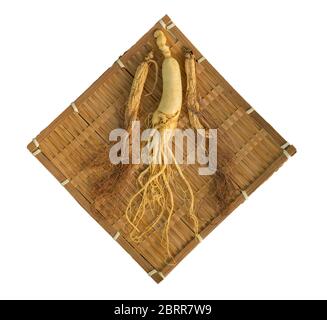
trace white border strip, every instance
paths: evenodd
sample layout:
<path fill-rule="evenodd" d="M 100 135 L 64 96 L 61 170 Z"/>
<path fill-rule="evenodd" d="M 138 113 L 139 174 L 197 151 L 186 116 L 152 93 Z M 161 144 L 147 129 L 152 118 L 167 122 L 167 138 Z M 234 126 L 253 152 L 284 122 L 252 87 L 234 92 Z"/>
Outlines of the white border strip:
<path fill-rule="evenodd" d="M 74 112 L 77 113 L 79 113 L 79 111 L 75 103 L 73 103 L 75 102 L 71 103 L 71 107 L 72 107 Z"/>
<path fill-rule="evenodd" d="M 70 181 L 71 180 L 67 179 L 62 182 L 61 183 L 62 187 L 63 186 L 67 185 Z"/>
<path fill-rule="evenodd" d="M 248 114 L 250 114 L 255 111 L 254 108 L 250 107 L 246 112 Z"/>
<path fill-rule="evenodd" d="M 121 235 L 120 232 L 116 232 L 116 233 L 113 238 L 116 242 L 117 240 L 120 236 Z"/>
<path fill-rule="evenodd" d="M 241 192 L 245 200 L 248 200 L 249 197 L 247 193 L 245 192 L 247 191 L 242 190 Z"/>

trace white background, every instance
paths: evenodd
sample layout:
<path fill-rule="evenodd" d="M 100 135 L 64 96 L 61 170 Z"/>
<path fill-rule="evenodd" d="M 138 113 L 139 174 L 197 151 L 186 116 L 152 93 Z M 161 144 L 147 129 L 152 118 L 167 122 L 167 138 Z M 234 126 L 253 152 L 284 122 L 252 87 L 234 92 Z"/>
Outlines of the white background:
<path fill-rule="evenodd" d="M 21 1 L 11 0 L 0 3 L 0 62 L 1 148 L 0 169 L 1 173 L 0 234 L 0 298 L 33 298 L 172 299 L 289 298 L 327 298 L 327 257 L 326 156 L 327 18 L 326 1 L 250 1 L 207 1 L 203 0 L 173 1 L 58 1 Z M 27 143 L 52 121 L 55 117 L 158 20 L 166 13 L 249 103 L 290 142 L 297 147 L 298 153 L 262 186 L 201 244 L 159 285 L 146 275 L 143 271 L 74 200 L 26 149 Z"/>

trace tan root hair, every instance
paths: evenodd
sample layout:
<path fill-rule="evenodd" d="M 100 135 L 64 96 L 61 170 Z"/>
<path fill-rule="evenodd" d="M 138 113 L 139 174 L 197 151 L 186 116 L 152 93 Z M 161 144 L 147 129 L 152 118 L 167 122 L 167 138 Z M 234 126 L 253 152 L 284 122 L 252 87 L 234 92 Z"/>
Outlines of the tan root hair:
<path fill-rule="evenodd" d="M 217 126 L 218 136 L 218 167 L 215 174 L 216 178 L 217 199 L 218 201 L 217 205 L 219 211 L 224 210 L 233 199 L 236 193 L 235 183 L 233 182 L 230 174 L 232 165 L 232 153 L 227 151 L 226 142 L 228 142 L 231 146 L 231 142 L 227 135 Z M 200 120 L 201 113 L 197 95 L 196 63 L 194 54 L 189 50 L 185 50 L 185 61 L 186 83 L 187 86 L 186 91 L 186 101 L 190 123 L 192 128 L 199 129 L 204 129 L 205 127 Z M 222 143 L 223 139 L 225 142 L 224 146 Z M 208 136 L 207 131 L 205 136 Z"/>
<path fill-rule="evenodd" d="M 172 113 L 163 112 L 164 104 L 162 101 L 150 120 L 149 127 L 157 129 L 161 135 L 160 144 L 156 150 L 157 154 L 152 156 L 161 158 L 163 162 L 158 164 L 151 163 L 140 173 L 137 179 L 139 189 L 129 200 L 125 213 L 126 218 L 132 228 L 129 234 L 132 241 L 140 242 L 159 225 L 164 224 L 162 239 L 162 244 L 166 246 L 167 259 L 170 263 L 174 263 L 170 246 L 169 235 L 171 222 L 175 208 L 175 195 L 172 187 L 176 182 L 177 176 L 182 188 L 185 192 L 188 204 L 187 214 L 193 223 L 195 237 L 199 239 L 199 225 L 198 218 L 195 214 L 195 200 L 192 188 L 176 160 L 172 151 L 167 146 L 167 137 L 165 133 L 167 129 L 176 129 L 181 106 L 176 105 Z M 129 179 L 132 166 L 123 164 L 113 165 L 108 161 L 108 147 L 94 162 L 93 166 L 102 170 L 102 178 L 94 185 L 94 193 L 96 197 L 94 207 L 113 195 Z M 138 118 L 140 103 L 149 69 L 150 62 L 156 66 L 156 75 L 158 67 L 151 52 L 139 66 L 135 74 L 124 116 L 124 127 L 130 135 L 132 131 L 132 122 Z M 191 127 L 195 129 L 206 129 L 200 118 L 201 112 L 197 96 L 196 65 L 195 56 L 188 50 L 185 55 L 186 89 L 186 94 L 185 98 Z M 229 174 L 231 163 L 231 156 L 219 143 L 218 150 L 218 161 L 219 167 L 216 174 L 217 190 L 217 201 L 219 210 L 224 210 L 233 198 L 235 191 L 235 186 Z M 171 53 L 166 41 L 163 31 L 157 31 L 155 35 L 158 46 L 166 60 L 166 65 L 174 64 L 175 59 L 171 57 Z M 166 164 L 164 160 L 167 150 L 172 160 L 172 164 Z M 218 127 L 219 138 L 229 139 Z M 155 80 L 153 88 L 157 85 Z"/>
<path fill-rule="evenodd" d="M 93 205 L 93 209 L 96 210 L 105 199 L 120 191 L 120 187 L 123 187 L 123 182 L 130 178 L 132 166 L 131 164 L 112 164 L 108 158 L 110 145 L 105 145 L 98 153 L 97 158 L 93 161 L 92 168 L 95 169 L 101 173 L 102 177 L 94 183 L 92 193 L 94 194 L 95 200 Z M 157 81 L 158 65 L 153 59 L 153 52 L 150 52 L 145 58 L 143 62 L 139 65 L 135 73 L 129 96 L 124 113 L 123 126 L 127 131 L 130 138 L 133 121 L 137 121 L 140 107 L 140 103 L 148 73 L 150 64 L 154 64 L 156 75 L 153 90 Z M 129 145 L 129 156 L 131 156 L 131 148 Z M 152 91 L 146 95 L 152 94 Z M 129 139 L 129 140 L 131 144 L 131 139 Z"/>
<path fill-rule="evenodd" d="M 152 231 L 159 222 L 164 219 L 163 241 L 166 247 L 167 257 L 170 261 L 170 263 L 174 263 L 171 252 L 169 236 L 171 221 L 175 208 L 175 196 L 171 185 L 176 182 L 172 176 L 175 170 L 181 180 L 189 199 L 188 215 L 193 222 L 195 236 L 198 237 L 199 227 L 198 220 L 194 212 L 194 194 L 191 186 L 176 160 L 167 142 L 171 138 L 166 136 L 168 131 L 177 127 L 182 101 L 182 92 L 179 66 L 176 60 L 171 57 L 171 53 L 169 48 L 166 44 L 166 37 L 162 31 L 156 31 L 154 35 L 157 41 L 158 46 L 165 58 L 163 65 L 163 94 L 159 105 L 152 117 L 151 127 L 159 131 L 160 135 L 160 145 L 153 151 L 158 153 L 153 155 L 153 159 L 160 159 L 159 164 L 151 162 L 139 175 L 138 180 L 140 188 L 131 198 L 127 206 L 125 213 L 127 219 L 133 229 L 130 235 L 131 239 L 136 242 L 142 241 L 145 236 Z M 165 157 L 167 157 L 167 151 L 172 160 L 172 164 L 165 163 Z M 173 86 L 169 81 L 175 81 Z M 153 142 L 150 137 L 149 143 Z M 167 93 L 167 89 L 172 90 Z M 153 218 L 149 221 L 149 216 Z"/>

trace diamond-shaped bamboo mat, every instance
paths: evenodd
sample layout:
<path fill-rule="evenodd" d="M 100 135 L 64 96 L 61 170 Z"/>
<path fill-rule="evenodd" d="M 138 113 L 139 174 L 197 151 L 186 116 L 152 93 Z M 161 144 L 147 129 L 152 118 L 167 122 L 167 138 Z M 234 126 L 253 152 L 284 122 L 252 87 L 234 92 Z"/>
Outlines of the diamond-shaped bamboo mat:
<path fill-rule="evenodd" d="M 197 79 L 203 119 L 210 128 L 220 127 L 234 143 L 225 147 L 231 148 L 235 170 L 232 174 L 238 193 L 225 210 L 217 212 L 213 176 L 198 176 L 196 166 L 186 166 L 183 170 L 190 181 L 196 198 L 196 206 L 200 224 L 200 236 L 204 238 L 290 157 L 297 151 L 269 125 L 223 78 L 181 32 L 166 15 L 122 56 L 57 118 L 27 146 L 30 151 L 56 178 L 79 203 L 142 267 L 155 281 L 160 282 L 199 242 L 194 236 L 191 223 L 185 215 L 183 199 L 178 200 L 171 225 L 170 238 L 171 248 L 176 264 L 166 263 L 165 250 L 161 243 L 162 230 L 160 225 L 141 243 L 135 244 L 129 237 L 124 211 L 129 197 L 136 188 L 136 181 L 132 179 L 126 186 L 126 193 L 118 199 L 110 201 L 98 210 L 91 210 L 91 206 L 94 201 L 91 190 L 89 171 L 85 170 L 93 160 L 98 150 L 106 144 L 111 130 L 120 126 L 123 109 L 128 97 L 136 68 L 148 53 L 153 49 L 156 61 L 161 65 L 162 57 L 156 46 L 153 36 L 155 29 L 161 29 L 165 34 L 173 56 L 179 61 L 182 73 L 183 89 L 185 93 L 184 48 L 192 49 L 197 61 Z M 157 88 L 152 95 L 141 98 L 141 118 L 156 108 L 161 97 L 162 81 L 160 74 Z M 185 109 L 180 116 L 179 127 L 189 127 Z M 150 72 L 145 88 L 146 93 L 151 90 L 154 79 L 154 72 Z"/>

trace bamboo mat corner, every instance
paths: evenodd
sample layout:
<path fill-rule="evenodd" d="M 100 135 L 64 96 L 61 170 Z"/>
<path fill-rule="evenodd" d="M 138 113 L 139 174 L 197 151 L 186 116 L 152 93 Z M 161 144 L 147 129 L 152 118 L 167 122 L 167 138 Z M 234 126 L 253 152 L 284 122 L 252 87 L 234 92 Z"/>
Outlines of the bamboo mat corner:
<path fill-rule="evenodd" d="M 108 143 L 109 132 L 119 126 L 119 115 L 127 99 L 136 68 L 149 51 L 153 50 L 156 58 L 161 59 L 153 38 L 153 32 L 160 28 L 166 35 L 172 54 L 179 62 L 181 66 L 183 86 L 185 91 L 185 75 L 183 67 L 184 48 L 192 49 L 197 61 L 198 89 L 203 110 L 203 115 L 210 128 L 220 126 L 234 142 L 232 149 L 234 162 L 237 169 L 233 177 L 239 187 L 239 193 L 224 211 L 217 213 L 211 191 L 213 180 L 209 177 L 195 177 L 196 172 L 192 168 L 185 170 L 193 182 L 196 198 L 200 199 L 197 204 L 201 209 L 198 213 L 200 220 L 200 234 L 203 239 L 220 223 L 243 202 L 286 161 L 297 152 L 295 147 L 291 145 L 246 102 L 200 53 L 171 20 L 167 15 L 160 19 L 142 38 L 127 51 L 84 92 L 72 103 L 46 128 L 28 144 L 28 149 L 52 174 L 58 181 L 76 200 L 132 257 L 156 282 L 162 281 L 175 266 L 166 263 L 165 254 L 160 242 L 160 230 L 155 230 L 141 243 L 135 244 L 129 239 L 125 226 L 124 208 L 118 202 L 96 210 L 90 209 L 94 201 L 90 188 L 90 178 L 84 169 L 91 162 L 98 149 Z M 199 242 L 194 237 L 189 226 L 190 222 L 183 216 L 183 203 L 181 202 L 175 213 L 171 229 L 171 238 L 172 251 L 177 265 Z M 151 96 L 142 98 L 141 104 L 144 113 L 150 111 L 160 100 L 162 80 L 159 76 L 158 87 Z M 154 75 L 150 72 L 145 88 L 146 93 L 151 91 Z M 187 114 L 181 114 L 181 122 L 186 119 Z M 126 191 L 133 190 L 132 181 Z"/>

